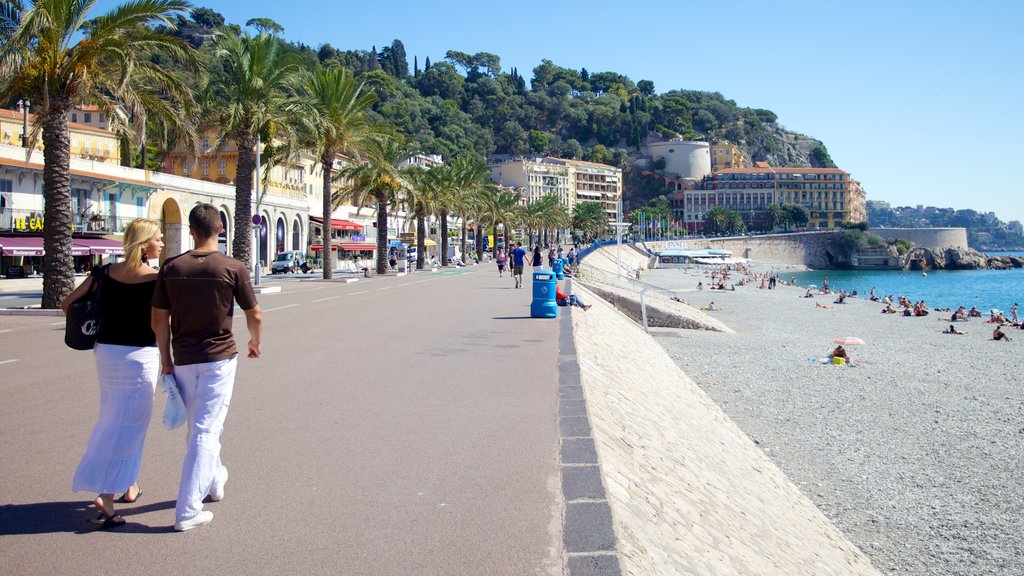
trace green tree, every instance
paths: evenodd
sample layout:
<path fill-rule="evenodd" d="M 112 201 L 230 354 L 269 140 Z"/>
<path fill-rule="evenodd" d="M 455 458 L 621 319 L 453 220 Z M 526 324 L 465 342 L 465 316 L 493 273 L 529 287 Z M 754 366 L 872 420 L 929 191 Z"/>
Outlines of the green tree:
<path fill-rule="evenodd" d="M 123 4 L 92 20 L 88 20 L 93 3 L 71 0 L 36 0 L 29 9 L 14 1 L 0 2 L 0 102 L 19 96 L 28 96 L 37 115 L 31 130 L 30 151 L 42 133 L 44 164 L 43 171 L 44 219 L 43 308 L 55 309 L 74 287 L 71 234 L 73 221 L 70 187 L 70 138 L 67 124 L 71 108 L 83 102 L 97 102 L 108 110 L 123 105 L 131 112 L 143 112 L 146 106 L 159 103 L 168 123 L 177 123 L 179 129 L 191 131 L 189 114 L 194 107 L 189 86 L 170 70 L 171 63 L 195 68 L 198 59 L 192 49 L 178 38 L 152 30 L 153 24 L 173 28 L 173 17 L 190 9 L 187 2 L 176 0 L 140 0 Z"/>
<path fill-rule="evenodd" d="M 350 200 L 354 206 L 362 207 L 372 199 L 376 205 L 377 251 L 377 274 L 386 274 L 387 270 L 388 228 L 387 224 L 388 206 L 402 196 L 410 184 L 396 164 L 410 157 L 408 149 L 398 140 L 389 138 L 385 140 L 377 139 L 368 139 L 365 159 L 345 166 L 334 178 L 343 183 L 343 190 L 334 195 L 333 207 Z"/>
<path fill-rule="evenodd" d="M 765 217 L 768 230 L 773 230 L 778 227 L 778 226 L 787 222 L 787 214 L 778 204 L 772 203 L 767 206 Z"/>
<path fill-rule="evenodd" d="M 298 100 L 291 106 L 301 120 L 299 133 L 303 148 L 313 151 L 318 158 L 323 175 L 323 254 L 324 258 L 323 277 L 329 280 L 333 275 L 331 240 L 333 235 L 331 217 L 336 200 L 333 196 L 331 183 L 335 175 L 333 167 L 339 155 L 357 159 L 363 157 L 377 143 L 387 139 L 391 133 L 382 125 L 371 122 L 367 113 L 377 98 L 373 93 L 365 91 L 364 84 L 353 78 L 347 69 L 321 67 L 302 75 Z M 387 250 L 386 227 L 377 234 L 384 234 L 383 252 Z M 378 252 L 382 249 L 378 238 Z"/>
<path fill-rule="evenodd" d="M 213 69 L 204 99 L 208 123 L 218 128 L 218 142 L 231 139 L 237 148 L 234 217 L 233 256 L 249 265 L 252 261 L 251 230 L 253 178 L 256 171 L 256 145 L 259 138 L 290 126 L 288 91 L 303 68 L 301 57 L 296 53 L 283 52 L 276 37 L 266 34 L 252 35 L 225 35 L 218 40 L 212 54 L 221 65 Z M 261 145 L 272 144 L 269 137 Z"/>
<path fill-rule="evenodd" d="M 595 202 L 580 202 L 575 205 L 572 216 L 572 226 L 579 234 L 584 239 L 595 239 L 603 235 L 608 226 L 608 219 L 601 205 Z"/>
<path fill-rule="evenodd" d="M 283 34 L 284 28 L 275 21 L 269 18 L 252 18 L 246 22 L 245 26 L 255 28 L 259 33 L 264 34 L 276 35 Z"/>
<path fill-rule="evenodd" d="M 200 26 L 210 29 L 215 29 L 225 25 L 225 20 L 222 14 L 208 8 L 195 8 L 191 14 L 191 19 Z"/>
<path fill-rule="evenodd" d="M 787 213 L 787 221 L 798 227 L 806 226 L 810 218 L 810 212 L 805 206 L 798 204 L 787 204 L 783 206 L 783 210 Z"/>

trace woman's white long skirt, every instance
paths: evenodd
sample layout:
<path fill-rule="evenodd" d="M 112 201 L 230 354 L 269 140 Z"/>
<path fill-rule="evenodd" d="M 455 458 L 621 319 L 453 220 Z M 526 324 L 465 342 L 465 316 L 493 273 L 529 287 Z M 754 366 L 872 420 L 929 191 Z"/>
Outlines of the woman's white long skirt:
<path fill-rule="evenodd" d="M 77 468 L 73 482 L 73 490 L 100 493 L 123 493 L 136 482 L 140 469 L 146 433 L 152 416 L 155 388 L 160 368 L 159 351 L 157 347 L 136 347 L 96 343 L 94 352 L 100 391 L 100 411 L 98 420 L 93 430 L 85 453 Z"/>

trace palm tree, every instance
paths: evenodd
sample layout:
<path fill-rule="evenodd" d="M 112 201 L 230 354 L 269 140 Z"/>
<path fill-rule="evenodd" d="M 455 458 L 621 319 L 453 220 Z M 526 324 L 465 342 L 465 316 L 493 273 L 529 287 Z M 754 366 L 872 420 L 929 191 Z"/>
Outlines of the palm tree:
<path fill-rule="evenodd" d="M 332 206 L 338 206 L 348 199 L 356 206 L 363 206 L 372 198 L 376 202 L 377 220 L 377 274 L 382 275 L 387 273 L 387 252 L 388 246 L 387 229 L 388 204 L 396 201 L 411 185 L 396 164 L 406 159 L 411 155 L 402 143 L 394 139 L 379 139 L 375 138 L 367 141 L 365 161 L 352 163 L 341 170 L 334 178 L 343 181 L 343 192 L 335 194 Z"/>
<path fill-rule="evenodd" d="M 124 4 L 92 20 L 87 19 L 96 2 L 84 0 L 38 0 L 28 9 L 22 1 L 9 0 L 0 3 L 0 100 L 6 101 L 13 96 L 28 96 L 36 109 L 27 156 L 33 151 L 41 131 L 44 149 L 43 156 L 44 219 L 43 308 L 56 308 L 74 286 L 71 251 L 73 219 L 70 188 L 70 138 L 67 125 L 70 109 L 83 102 L 98 103 L 109 109 L 121 104 L 135 111 L 152 101 L 142 97 L 138 89 L 158 88 L 167 111 L 177 111 L 168 116 L 185 126 L 193 105 L 189 83 L 182 81 L 161 62 L 178 62 L 194 68 L 198 58 L 189 45 L 169 35 L 155 32 L 150 26 L 156 24 L 173 27 L 174 15 L 189 11 L 190 5 L 182 0 L 137 0 Z"/>
<path fill-rule="evenodd" d="M 292 124 L 288 120 L 288 93 L 297 75 L 303 68 L 303 61 L 294 53 L 286 53 L 280 50 L 278 38 L 262 33 L 254 37 L 243 34 L 222 36 L 215 46 L 213 54 L 216 60 L 206 92 L 204 106 L 208 113 L 207 122 L 218 129 L 217 141 L 232 140 L 237 147 L 233 247 L 233 257 L 250 265 L 252 254 L 251 231 L 253 176 L 256 170 L 256 147 L 262 134 L 268 134 L 276 128 L 284 129 Z M 271 144 L 269 136 L 261 145 Z M 330 222 L 328 214 L 324 222 Z"/>
<path fill-rule="evenodd" d="M 781 224 L 785 223 L 787 219 L 785 211 L 777 204 L 772 203 L 767 206 L 765 215 L 766 225 L 769 231 L 774 229 Z"/>
<path fill-rule="evenodd" d="M 595 202 L 581 202 L 576 204 L 572 217 L 572 224 L 574 229 L 579 230 L 584 238 L 596 238 L 603 234 L 608 225 L 607 217 L 601 205 Z"/>
<path fill-rule="evenodd" d="M 416 269 L 421 271 L 424 267 L 426 243 L 426 217 L 434 213 L 440 196 L 440 184 L 437 171 L 424 171 L 418 168 L 414 168 L 407 173 L 406 181 L 410 184 L 405 190 L 404 202 L 407 206 L 407 212 L 414 217 L 416 225 L 417 250 Z"/>
<path fill-rule="evenodd" d="M 323 279 L 333 278 L 333 259 L 331 247 L 332 230 L 331 215 L 337 200 L 332 193 L 333 166 L 339 154 L 358 159 L 366 155 L 369 147 L 388 136 L 388 132 L 382 125 L 371 122 L 366 113 L 378 98 L 371 92 L 364 91 L 364 84 L 352 77 L 348 70 L 335 67 L 320 67 L 313 71 L 303 74 L 299 88 L 300 95 L 290 109 L 302 119 L 300 125 L 300 140 L 307 149 L 314 150 L 319 160 L 323 174 Z M 387 246 L 386 209 L 385 211 L 385 227 L 378 230 L 378 235 L 383 234 L 385 240 L 384 249 L 386 255 Z"/>
<path fill-rule="evenodd" d="M 727 231 L 729 220 L 729 209 L 722 205 L 714 205 L 705 212 L 704 225 L 704 229 L 706 233 L 715 234 Z"/>
<path fill-rule="evenodd" d="M 475 191 L 495 186 L 490 177 L 490 172 L 482 158 L 474 155 L 464 155 L 454 159 L 440 175 L 441 201 L 438 207 L 438 216 L 441 222 L 442 252 L 442 265 L 447 265 L 448 241 L 448 216 L 453 212 L 460 215 L 462 223 L 462 241 L 461 250 L 462 258 L 466 259 L 466 233 L 470 199 Z"/>
<path fill-rule="evenodd" d="M 495 188 L 489 188 L 480 193 L 480 197 L 482 205 L 481 219 L 484 224 L 491 223 L 495 230 L 495 244 L 497 244 L 498 225 L 507 227 L 519 219 L 519 207 L 520 193 L 514 190 Z"/>

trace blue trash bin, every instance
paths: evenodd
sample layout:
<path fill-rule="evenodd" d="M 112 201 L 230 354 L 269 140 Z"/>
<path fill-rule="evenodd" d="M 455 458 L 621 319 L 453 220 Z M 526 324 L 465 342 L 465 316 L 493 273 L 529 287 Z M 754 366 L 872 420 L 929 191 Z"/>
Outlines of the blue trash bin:
<path fill-rule="evenodd" d="M 538 318 L 556 318 L 558 315 L 558 308 L 556 302 L 556 275 L 549 271 L 540 270 L 533 273 L 533 299 L 531 305 L 531 317 Z"/>
<path fill-rule="evenodd" d="M 565 259 L 555 258 L 552 262 L 552 271 L 556 276 L 557 280 L 564 280 L 564 271 Z"/>

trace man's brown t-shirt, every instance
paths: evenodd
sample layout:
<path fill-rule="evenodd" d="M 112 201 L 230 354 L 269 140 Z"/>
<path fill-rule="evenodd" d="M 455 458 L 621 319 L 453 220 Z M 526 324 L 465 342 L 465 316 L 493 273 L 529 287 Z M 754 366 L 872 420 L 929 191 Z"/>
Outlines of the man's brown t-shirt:
<path fill-rule="evenodd" d="M 250 281 L 248 270 L 243 263 L 220 252 L 201 252 L 189 251 L 168 260 L 159 271 L 152 303 L 154 308 L 170 311 L 174 365 L 187 365 L 217 361 L 234 357 L 237 352 L 231 328 L 234 301 L 244 310 L 250 310 L 258 304 Z"/>

